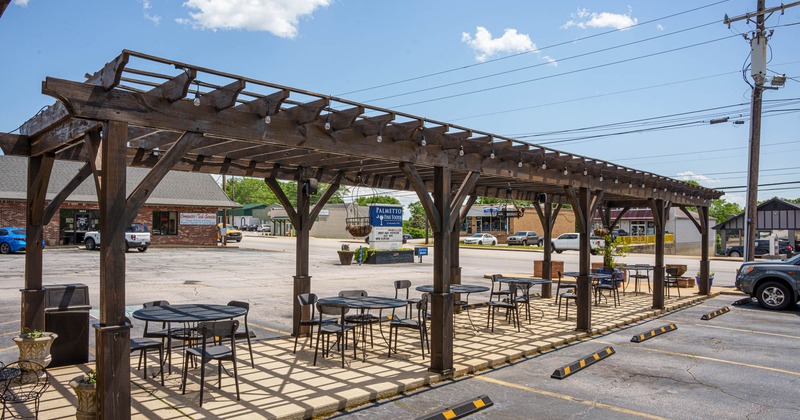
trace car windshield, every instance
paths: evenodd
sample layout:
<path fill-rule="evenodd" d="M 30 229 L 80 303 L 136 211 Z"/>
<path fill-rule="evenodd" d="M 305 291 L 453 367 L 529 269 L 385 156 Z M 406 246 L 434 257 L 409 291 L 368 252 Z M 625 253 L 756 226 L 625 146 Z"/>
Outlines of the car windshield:
<path fill-rule="evenodd" d="M 146 225 L 142 224 L 132 224 L 125 230 L 128 232 L 148 232 Z"/>
<path fill-rule="evenodd" d="M 521 232 L 517 232 L 513 235 L 511 236 L 526 236 L 527 232 L 523 231 Z"/>
<path fill-rule="evenodd" d="M 19 229 L 17 230 L 12 230 L 12 233 L 18 235 L 25 235 L 25 230 L 23 229 Z"/>
<path fill-rule="evenodd" d="M 472 238 L 479 238 L 483 237 L 483 234 L 474 234 L 473 233 Z"/>

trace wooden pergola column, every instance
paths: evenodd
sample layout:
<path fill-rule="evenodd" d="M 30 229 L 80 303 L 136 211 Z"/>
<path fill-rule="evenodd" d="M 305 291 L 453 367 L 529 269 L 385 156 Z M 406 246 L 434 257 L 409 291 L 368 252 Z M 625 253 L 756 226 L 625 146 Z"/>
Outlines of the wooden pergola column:
<path fill-rule="evenodd" d="M 125 143 L 128 139 L 128 123 L 110 120 L 104 126 L 102 140 L 97 148 L 90 150 L 98 191 L 101 224 L 100 229 L 102 240 L 100 246 L 100 323 L 94 325 L 96 333 L 96 362 L 98 403 L 98 414 L 101 419 L 111 419 L 130 418 L 131 407 L 130 388 L 130 325 L 125 320 L 125 284 L 126 274 L 125 235 L 126 225 L 122 222 L 126 211 L 126 174 L 127 168 Z M 92 143 L 96 146 L 99 139 L 95 139 Z"/>
<path fill-rule="evenodd" d="M 548 199 L 544 204 L 535 201 L 534 206 L 543 228 L 544 240 L 544 254 L 542 264 L 542 276 L 544 279 L 553 280 L 552 265 L 552 235 L 555 222 L 562 206 L 559 202 L 554 209 L 548 195 Z M 544 284 L 542 287 L 542 298 L 552 298 L 552 284 Z"/>
<path fill-rule="evenodd" d="M 580 188 L 577 193 L 573 187 L 567 187 L 566 189 L 571 199 L 579 231 L 579 276 L 577 280 L 577 298 L 576 305 L 577 317 L 576 330 L 591 331 L 591 303 L 592 291 L 590 273 L 590 241 L 592 222 L 592 217 L 603 197 L 603 191 L 598 191 L 594 196 L 588 188 Z"/>
<path fill-rule="evenodd" d="M 311 277 L 309 273 L 309 258 L 310 230 L 323 207 L 338 189 L 343 174 L 339 172 L 333 179 L 331 183 L 312 210 L 309 199 L 314 193 L 312 189 L 316 188 L 316 179 L 311 179 L 300 177 L 297 182 L 297 210 L 292 204 L 276 179 L 272 178 L 265 178 L 265 182 L 275 195 L 287 213 L 288 217 L 296 231 L 296 273 L 293 277 L 294 283 L 292 301 L 293 335 L 308 333 L 308 327 L 300 327 L 300 321 L 303 317 L 307 318 L 310 314 L 310 307 L 302 308 L 297 299 L 297 295 L 311 293 Z"/>
<path fill-rule="evenodd" d="M 671 202 L 666 202 L 662 199 L 648 200 L 652 211 L 656 229 L 655 236 L 655 258 L 653 280 L 653 300 L 652 309 L 664 309 L 665 305 L 664 285 L 665 269 L 664 262 L 665 246 L 664 242 L 666 222 L 666 216 L 671 206 Z"/>
<path fill-rule="evenodd" d="M 474 190 L 474 187 L 480 175 L 471 171 L 454 194 L 450 206 L 450 214 L 453 219 L 452 228 L 450 232 L 451 237 L 450 248 L 451 255 L 450 266 L 451 284 L 461 284 L 460 248 L 459 244 L 461 223 L 465 220 L 469 211 L 477 199 L 477 194 Z M 454 300 L 460 300 L 460 294 L 456 294 Z"/>
<path fill-rule="evenodd" d="M 45 330 L 44 313 L 44 291 L 42 287 L 43 248 L 42 244 L 45 222 L 45 200 L 54 161 L 54 154 L 49 153 L 41 155 L 29 157 L 28 162 L 26 215 L 26 245 L 25 268 L 25 286 L 21 293 L 21 321 L 20 330 L 27 328 L 41 330 Z"/>
<path fill-rule="evenodd" d="M 418 196 L 430 222 L 434 235 L 433 293 L 431 293 L 431 360 L 430 371 L 446 376 L 451 376 L 453 372 L 453 297 L 450 291 L 451 271 L 451 242 L 454 216 L 451 216 L 451 174 L 449 168 L 439 167 L 434 167 L 433 198 L 429 195 L 425 184 L 416 168 L 412 163 L 402 162 L 400 166 Z"/>
<path fill-rule="evenodd" d="M 701 245 L 700 276 L 698 287 L 700 295 L 708 295 L 710 292 L 709 277 L 710 273 L 709 250 L 709 206 L 701 206 L 697 207 L 699 215 L 699 220 L 698 222 L 685 206 L 678 207 L 683 211 L 692 222 L 701 234 Z M 726 232 L 722 230 L 723 242 L 723 248 L 724 250 Z"/>

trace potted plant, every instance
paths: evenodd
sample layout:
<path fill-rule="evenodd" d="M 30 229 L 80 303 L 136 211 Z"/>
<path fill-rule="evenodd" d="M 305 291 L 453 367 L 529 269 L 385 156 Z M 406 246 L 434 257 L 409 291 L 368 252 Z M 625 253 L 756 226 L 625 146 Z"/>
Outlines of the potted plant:
<path fill-rule="evenodd" d="M 715 273 L 714 272 L 710 272 L 712 273 L 709 273 L 709 288 L 712 286 Z M 699 285 L 700 283 L 700 278 L 701 274 L 700 271 L 697 271 L 695 279 L 697 284 Z"/>
<path fill-rule="evenodd" d="M 78 405 L 76 411 L 76 418 L 79 420 L 93 420 L 97 418 L 97 398 L 96 389 L 97 383 L 96 371 L 91 369 L 84 375 L 78 376 L 68 383 L 74 389 L 78 399 Z"/>
<path fill-rule="evenodd" d="M 19 348 L 19 362 L 30 361 L 35 362 L 43 367 L 47 367 L 51 363 L 52 357 L 50 352 L 53 341 L 59 336 L 55 333 L 39 331 L 34 329 L 24 328 L 18 337 L 14 337 L 13 340 Z M 34 370 L 40 369 L 35 364 L 29 367 Z"/>
<path fill-rule="evenodd" d="M 604 272 L 611 274 L 614 270 L 616 257 L 624 257 L 629 249 L 628 245 L 623 241 L 625 240 L 620 237 L 613 238 L 613 236 L 608 229 L 600 227 L 595 229 L 593 233 L 597 236 L 604 238 L 604 244 L 601 249 L 603 257 L 603 262 Z"/>
<path fill-rule="evenodd" d="M 349 244 L 342 244 L 341 249 L 336 252 L 338 253 L 341 265 L 351 265 L 355 252 L 349 250 Z"/>

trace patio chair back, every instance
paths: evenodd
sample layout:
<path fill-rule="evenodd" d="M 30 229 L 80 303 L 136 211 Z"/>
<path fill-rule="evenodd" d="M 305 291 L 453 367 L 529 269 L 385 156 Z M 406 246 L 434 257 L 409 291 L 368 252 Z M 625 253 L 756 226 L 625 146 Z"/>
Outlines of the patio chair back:
<path fill-rule="evenodd" d="M 410 280 L 396 280 L 398 281 L 394 281 L 395 293 L 395 299 L 399 299 L 399 291 L 405 289 L 405 299 L 409 299 L 410 288 L 412 284 Z"/>
<path fill-rule="evenodd" d="M 345 291 L 340 291 L 338 295 L 340 297 L 367 297 L 368 293 L 364 290 L 343 290 Z"/>
<path fill-rule="evenodd" d="M 251 367 L 254 367 L 254 360 L 251 343 L 251 339 L 256 335 L 249 330 L 248 319 L 250 304 L 247 302 L 235 300 L 228 302 L 227 306 L 239 307 L 240 308 L 245 309 L 244 320 L 244 332 L 236 332 L 236 339 L 246 339 L 250 356 L 251 362 Z"/>

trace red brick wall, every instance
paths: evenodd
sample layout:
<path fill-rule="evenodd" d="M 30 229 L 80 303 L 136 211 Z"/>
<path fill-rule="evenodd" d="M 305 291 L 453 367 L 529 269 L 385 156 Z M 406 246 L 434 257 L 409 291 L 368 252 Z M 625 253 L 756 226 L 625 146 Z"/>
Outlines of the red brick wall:
<path fill-rule="evenodd" d="M 178 235 L 152 235 L 151 239 L 152 245 L 190 245 L 213 246 L 217 244 L 216 238 L 217 232 L 216 226 L 202 226 L 178 225 Z M 9 200 L 0 200 L 0 227 L 26 227 L 25 215 L 26 205 L 25 201 Z M 217 213 L 217 208 L 201 207 L 144 206 L 136 216 L 135 222 L 146 224 L 152 231 L 153 211 L 170 211 L 198 213 Z M 44 236 L 46 243 L 50 246 L 59 244 L 60 233 L 59 216 L 61 209 L 84 209 L 88 210 L 97 209 L 96 204 L 66 203 L 56 213 L 51 222 L 45 227 Z"/>

